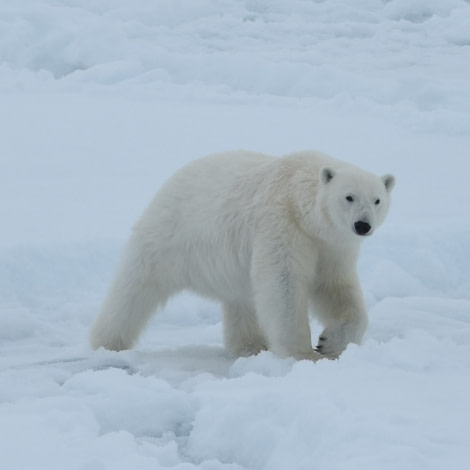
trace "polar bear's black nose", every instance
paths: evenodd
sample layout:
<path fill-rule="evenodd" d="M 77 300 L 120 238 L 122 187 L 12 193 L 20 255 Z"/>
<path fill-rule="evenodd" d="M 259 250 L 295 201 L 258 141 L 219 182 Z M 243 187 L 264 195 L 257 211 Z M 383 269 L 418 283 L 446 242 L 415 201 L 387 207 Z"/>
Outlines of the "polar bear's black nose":
<path fill-rule="evenodd" d="M 370 232 L 371 228 L 371 226 L 369 223 L 362 221 L 357 221 L 356 223 L 355 221 L 354 228 L 355 230 L 358 235 L 365 235 Z"/>

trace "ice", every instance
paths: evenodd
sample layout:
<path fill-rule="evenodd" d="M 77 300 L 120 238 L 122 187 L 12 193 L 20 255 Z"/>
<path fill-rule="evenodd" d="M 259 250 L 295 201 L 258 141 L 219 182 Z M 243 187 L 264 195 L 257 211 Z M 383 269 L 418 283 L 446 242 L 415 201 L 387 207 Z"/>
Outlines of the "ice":
<path fill-rule="evenodd" d="M 470 388 L 470 188 L 468 184 L 470 136 L 470 3 L 465 0 L 357 0 L 239 0 L 92 1 L 0 1 L 0 351 L 0 467 L 12 470 L 72 470 L 141 469 L 209 470 L 418 469 L 467 468 L 470 453 L 468 392 Z M 176 298 L 154 319 L 134 350 L 119 353 L 89 350 L 88 327 L 99 309 L 130 228 L 160 185 L 179 167 L 200 155 L 240 148 L 280 154 L 314 147 L 380 174 L 394 173 L 398 179 L 386 225 L 365 242 L 358 267 L 371 320 L 363 345 L 349 347 L 339 360 L 314 363 L 278 358 L 268 351 L 251 358 L 233 358 L 223 348 L 220 306 L 186 293 Z M 313 335 L 322 331 L 312 322 Z"/>

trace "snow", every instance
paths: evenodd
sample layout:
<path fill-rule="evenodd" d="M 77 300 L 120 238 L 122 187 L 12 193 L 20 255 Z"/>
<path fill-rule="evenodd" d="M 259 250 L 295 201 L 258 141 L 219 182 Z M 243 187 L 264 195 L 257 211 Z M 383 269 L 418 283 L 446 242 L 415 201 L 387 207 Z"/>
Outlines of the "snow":
<path fill-rule="evenodd" d="M 466 468 L 470 453 L 468 392 L 470 388 L 470 187 L 468 183 L 470 136 L 470 2 L 463 0 L 322 0 L 158 0 L 112 1 L 0 0 L 0 262 L 0 466 L 10 470 L 200 469 L 204 470 L 419 469 Z M 86 332 L 100 306 L 130 228 L 160 185 L 180 166 L 201 155 L 237 147 L 279 154 L 314 147 L 380 174 L 390 172 L 398 178 L 387 223 L 364 244 L 359 268 L 371 322 L 363 345 L 349 347 L 339 360 L 314 363 L 277 358 L 268 352 L 249 358 L 233 359 L 223 348 L 219 305 L 187 294 L 175 298 L 153 321 L 135 350 L 118 353 L 90 350 Z"/>

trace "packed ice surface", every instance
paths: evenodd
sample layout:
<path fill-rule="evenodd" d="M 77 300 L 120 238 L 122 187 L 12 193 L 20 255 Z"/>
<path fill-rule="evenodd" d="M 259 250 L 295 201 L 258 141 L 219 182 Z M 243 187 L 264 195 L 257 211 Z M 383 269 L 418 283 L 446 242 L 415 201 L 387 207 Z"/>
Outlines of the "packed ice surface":
<path fill-rule="evenodd" d="M 419 469 L 466 468 L 470 457 L 469 408 L 470 369 L 470 157 L 470 2 L 462 0 L 355 0 L 274 0 L 52 1 L 0 0 L 0 384 L 0 467 L 12 470 L 199 469 L 206 470 Z M 219 306 L 186 293 L 174 299 L 152 322 L 135 350 L 121 353 L 90 350 L 87 339 L 88 326 L 98 311 L 129 230 L 162 182 L 184 163 L 204 154 L 238 148 L 281 154 L 305 148 L 316 148 L 380 174 L 390 172 L 398 178 L 387 223 L 364 244 L 359 268 L 371 321 L 363 346 L 351 346 L 339 360 L 314 363 L 280 359 L 267 352 L 251 358 L 235 359 L 223 350 Z"/>

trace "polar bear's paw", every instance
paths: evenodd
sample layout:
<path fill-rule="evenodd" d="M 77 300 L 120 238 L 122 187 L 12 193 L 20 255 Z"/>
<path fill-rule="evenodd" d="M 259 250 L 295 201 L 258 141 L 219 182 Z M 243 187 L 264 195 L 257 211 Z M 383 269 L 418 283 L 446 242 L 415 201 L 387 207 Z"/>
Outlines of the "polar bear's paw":
<path fill-rule="evenodd" d="M 315 350 L 323 356 L 330 359 L 337 359 L 346 347 L 347 343 L 343 329 L 339 328 L 340 329 L 325 329 L 320 336 Z"/>
<path fill-rule="evenodd" d="M 363 315 L 352 321 L 347 321 L 330 327 L 326 327 L 319 337 L 318 343 L 315 350 L 324 356 L 330 359 L 337 359 L 350 343 L 359 344 L 361 343 L 367 324 L 367 317 Z"/>

